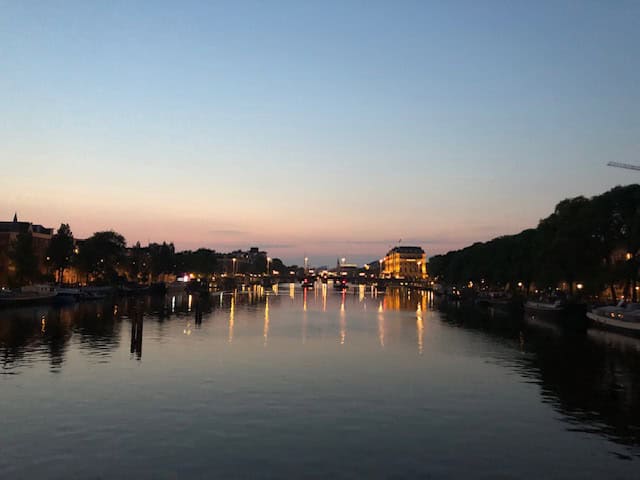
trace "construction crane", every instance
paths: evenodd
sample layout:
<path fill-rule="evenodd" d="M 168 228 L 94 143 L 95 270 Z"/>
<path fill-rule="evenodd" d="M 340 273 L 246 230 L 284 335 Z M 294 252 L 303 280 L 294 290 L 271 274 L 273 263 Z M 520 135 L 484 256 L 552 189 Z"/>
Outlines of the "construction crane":
<path fill-rule="evenodd" d="M 610 162 L 606 165 L 613 167 L 628 169 L 633 170 L 640 171 L 640 166 L 623 163 L 615 162 Z"/>

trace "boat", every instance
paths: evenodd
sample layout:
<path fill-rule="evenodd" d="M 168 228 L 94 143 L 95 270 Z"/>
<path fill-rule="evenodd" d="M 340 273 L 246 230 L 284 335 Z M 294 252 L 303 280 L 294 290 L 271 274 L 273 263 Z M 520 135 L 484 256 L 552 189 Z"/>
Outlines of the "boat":
<path fill-rule="evenodd" d="M 451 296 L 450 300 L 455 301 L 470 301 L 478 307 L 489 311 L 492 316 L 508 316 L 521 315 L 523 310 L 522 298 L 511 296 L 502 291 L 486 292 L 481 292 L 474 300 L 470 300 L 470 296 L 468 291 L 464 292 L 454 288 L 451 292 Z"/>
<path fill-rule="evenodd" d="M 487 291 L 485 292 L 480 292 L 474 301 L 476 306 L 483 307 L 499 307 L 508 304 L 509 299 L 504 291 Z M 455 294 L 456 290 L 455 289 L 450 293 Z M 459 292 L 456 296 L 460 296 Z"/>
<path fill-rule="evenodd" d="M 538 313 L 561 313 L 565 311 L 567 307 L 566 303 L 562 300 L 558 298 L 552 299 L 546 301 L 542 300 L 530 300 L 525 303 L 524 307 L 527 312 Z"/>
<path fill-rule="evenodd" d="M 132 282 L 119 286 L 117 291 L 119 295 L 124 296 L 133 296 L 142 295 L 146 294 L 150 292 L 150 287 L 146 285 L 143 285 Z"/>
<path fill-rule="evenodd" d="M 301 282 L 301 287 L 305 289 L 313 289 L 315 281 L 314 280 L 312 277 L 305 277 Z"/>
<path fill-rule="evenodd" d="M 4 289 L 0 291 L 0 306 L 28 306 L 41 304 L 54 303 L 57 293 L 53 287 L 49 285 L 32 285 L 28 286 L 22 287 L 20 291 L 16 292 Z"/>
<path fill-rule="evenodd" d="M 60 304 L 70 304 L 79 301 L 87 301 L 98 300 L 106 298 L 105 290 L 85 288 L 78 288 L 58 287 L 56 290 L 57 294 L 55 298 L 55 303 Z"/>
<path fill-rule="evenodd" d="M 348 287 L 347 281 L 346 277 L 341 279 L 335 279 L 334 282 L 334 289 L 339 290 L 346 290 Z"/>
<path fill-rule="evenodd" d="M 567 314 L 583 316 L 586 312 L 586 304 L 568 300 L 558 297 L 550 297 L 550 298 L 534 300 L 528 300 L 524 305 L 525 311 L 532 314 Z"/>
<path fill-rule="evenodd" d="M 106 294 L 95 291 L 92 291 L 82 290 L 77 298 L 78 301 L 85 301 L 100 300 L 106 298 Z"/>
<path fill-rule="evenodd" d="M 74 303 L 80 299 L 82 295 L 81 289 L 76 288 L 58 287 L 56 291 L 55 303 L 60 304 L 69 304 Z"/>
<path fill-rule="evenodd" d="M 594 322 L 595 325 L 601 327 L 628 333 L 640 334 L 640 303 L 628 303 L 622 300 L 615 306 L 608 306 L 595 308 L 591 311 L 587 313 L 587 317 Z"/>
<path fill-rule="evenodd" d="M 529 317 L 538 318 L 554 321 L 562 326 L 583 331 L 588 327 L 588 321 L 585 315 L 586 311 L 586 304 L 571 301 L 559 296 L 553 296 L 540 298 L 535 300 L 528 300 L 524 305 L 525 312 Z"/>

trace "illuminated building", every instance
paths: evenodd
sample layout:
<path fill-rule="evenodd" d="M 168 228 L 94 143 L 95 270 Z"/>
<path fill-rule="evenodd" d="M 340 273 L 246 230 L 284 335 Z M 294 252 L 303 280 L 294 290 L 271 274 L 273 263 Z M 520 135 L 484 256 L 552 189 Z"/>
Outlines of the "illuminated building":
<path fill-rule="evenodd" d="M 427 278 L 426 255 L 424 251 L 421 247 L 409 246 L 398 246 L 389 251 L 383 260 L 382 276 L 386 278 L 409 279 L 423 279 Z"/>

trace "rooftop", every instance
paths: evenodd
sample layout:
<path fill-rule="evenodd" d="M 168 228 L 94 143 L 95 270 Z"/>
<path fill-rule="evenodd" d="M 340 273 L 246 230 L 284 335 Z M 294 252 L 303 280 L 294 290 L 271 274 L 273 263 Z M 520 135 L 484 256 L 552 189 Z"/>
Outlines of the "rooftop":
<path fill-rule="evenodd" d="M 394 253 L 417 254 L 425 254 L 424 250 L 420 247 L 416 246 L 396 246 L 391 251 L 390 249 L 389 254 Z"/>
<path fill-rule="evenodd" d="M 12 221 L 0 221 L 0 232 L 19 233 L 28 231 L 30 227 L 32 232 L 42 234 L 48 235 L 52 235 L 54 229 L 45 227 L 41 225 L 37 224 L 33 224 L 29 222 L 18 221 L 16 213 Z"/>

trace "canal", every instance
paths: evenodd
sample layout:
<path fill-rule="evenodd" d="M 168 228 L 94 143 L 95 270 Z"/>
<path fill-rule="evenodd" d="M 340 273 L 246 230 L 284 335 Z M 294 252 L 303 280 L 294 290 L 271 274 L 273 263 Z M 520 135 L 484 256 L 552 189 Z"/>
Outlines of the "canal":
<path fill-rule="evenodd" d="M 304 292 L 295 285 L 283 284 L 267 291 L 261 288 L 203 299 L 186 295 L 94 301 L 58 308 L 46 307 L 0 310 L 0 478 L 286 478 L 638 478 L 640 467 L 640 340 L 596 330 L 576 335 L 539 320 L 503 317 L 457 308 L 441 311 L 434 309 L 430 295 L 391 289 L 383 295 L 364 287 L 343 294 L 325 286 Z"/>

